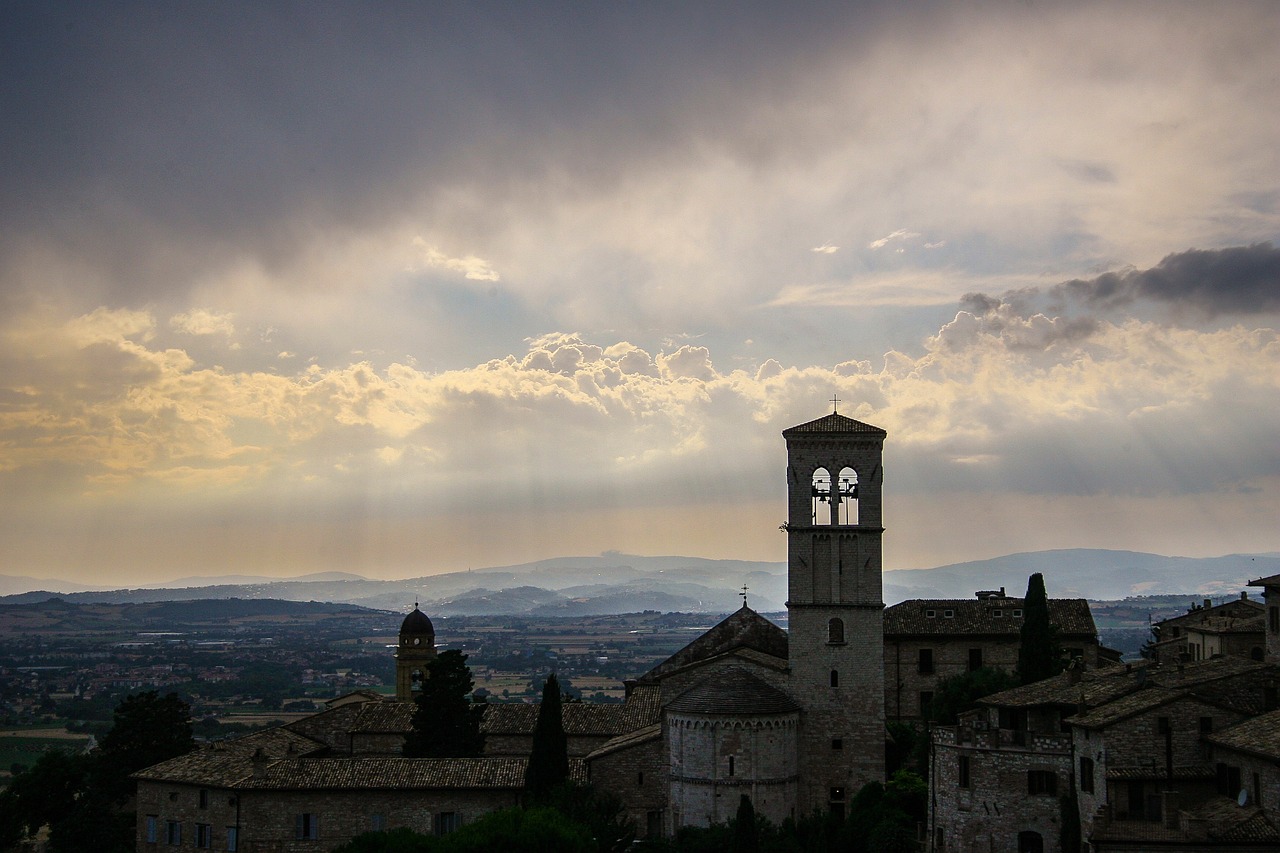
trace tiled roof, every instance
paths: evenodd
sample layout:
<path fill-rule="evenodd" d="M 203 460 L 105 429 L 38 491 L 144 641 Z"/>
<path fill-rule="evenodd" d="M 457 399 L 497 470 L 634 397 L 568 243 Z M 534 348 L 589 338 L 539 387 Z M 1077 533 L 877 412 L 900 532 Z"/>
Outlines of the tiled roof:
<path fill-rule="evenodd" d="M 271 761 L 303 757 L 324 752 L 324 745 L 280 726 L 251 733 L 233 740 L 216 742 L 144 769 L 134 774 L 134 778 L 146 780 L 159 780 L 226 787 L 252 773 L 253 755 L 259 751 L 266 760 Z"/>
<path fill-rule="evenodd" d="M 1267 587 L 1272 586 L 1280 586 L 1280 573 L 1273 575 L 1249 581 L 1247 585 L 1250 586 Z"/>
<path fill-rule="evenodd" d="M 881 436 L 888 435 L 885 430 L 836 413 L 824 416 L 824 417 L 792 427 L 783 431 L 782 435 L 787 438 L 794 434 L 807 433 L 858 433 Z"/>
<path fill-rule="evenodd" d="M 1090 840 L 1094 842 L 1155 842 L 1163 847 L 1187 844 L 1195 849 L 1204 849 L 1217 843 L 1232 842 L 1249 844 L 1248 849 L 1258 849 L 1255 844 L 1273 844 L 1280 841 L 1280 834 L 1267 820 L 1262 810 L 1255 805 L 1241 807 L 1232 799 L 1225 797 L 1214 797 L 1191 808 L 1180 809 L 1192 817 L 1207 823 L 1207 839 L 1193 839 L 1180 827 L 1167 827 L 1162 821 L 1116 820 L 1096 824 Z"/>
<path fill-rule="evenodd" d="M 1261 755 L 1274 760 L 1280 759 L 1280 709 L 1247 720 L 1232 727 L 1208 736 L 1209 742 L 1231 749 Z"/>
<path fill-rule="evenodd" d="M 1013 611 L 1024 609 L 1024 598 L 992 598 L 988 599 L 922 599 L 905 601 L 884 609 L 884 632 L 886 636 L 901 635 L 963 635 L 1018 636 L 1024 620 L 1021 616 L 1013 617 Z M 1096 638 L 1097 630 L 1087 601 L 1083 599 L 1049 599 L 1048 604 L 1051 624 L 1057 627 L 1061 636 L 1084 636 Z"/>
<path fill-rule="evenodd" d="M 1097 707 L 1090 707 L 1085 711 L 1069 718 L 1064 722 L 1092 729 L 1101 728 L 1187 696 L 1184 691 L 1170 690 L 1153 685 L 1149 685 L 1131 693 L 1112 699 Z"/>
<path fill-rule="evenodd" d="M 277 761 L 269 765 L 261 778 L 244 778 L 237 787 L 248 789 L 421 789 L 460 788 L 517 789 L 523 787 L 527 758 L 461 758 L 439 759 L 392 757 L 365 757 L 361 758 L 322 758 Z M 570 759 L 570 778 L 585 780 L 585 766 L 582 761 Z"/>
<path fill-rule="evenodd" d="M 286 724 L 288 729 L 325 743 L 332 748 L 345 750 L 349 746 L 347 734 L 352 730 L 363 706 L 369 703 L 348 703 Z"/>
<path fill-rule="evenodd" d="M 412 719 L 417 707 L 414 703 L 401 701 L 378 701 L 365 703 L 359 706 L 359 712 L 352 724 L 350 731 L 372 733 L 407 733 L 412 727 Z"/>
<path fill-rule="evenodd" d="M 594 750 L 585 757 L 588 762 L 602 756 L 661 738 L 662 723 L 655 723 L 613 738 Z"/>
<path fill-rule="evenodd" d="M 256 768 L 253 754 L 235 750 L 213 754 L 200 750 L 187 756 L 157 765 L 133 775 L 139 780 L 174 782 L 225 788 L 294 790 L 307 789 L 361 789 L 522 788 L 527 762 L 525 758 L 469 758 L 429 759 L 394 757 L 330 757 L 266 759 Z M 585 765 L 580 759 L 570 759 L 570 777 L 585 782 Z"/>
<path fill-rule="evenodd" d="M 788 656 L 788 639 L 785 631 L 745 605 L 641 677 L 643 681 L 656 680 L 685 667 L 743 647 L 755 649 L 785 662 Z"/>
<path fill-rule="evenodd" d="M 1083 672 L 1078 682 L 1073 682 L 1070 673 L 1065 672 L 1041 681 L 992 694 L 978 701 L 985 705 L 1010 707 L 1059 706 L 1077 706 L 1083 699 L 1086 706 L 1095 706 L 1137 689 L 1134 679 L 1128 678 L 1124 668 L 1109 667 L 1102 669 Z"/>
<path fill-rule="evenodd" d="M 650 724 L 660 719 L 660 690 L 655 686 L 641 685 L 634 688 L 626 702 L 619 704 L 569 703 L 562 705 L 562 720 L 566 735 L 613 737 Z M 506 734 L 533 735 L 540 706 L 535 704 L 515 703 L 495 703 L 487 705 L 481 727 L 486 734 Z"/>
<path fill-rule="evenodd" d="M 799 711 L 799 706 L 787 694 L 763 681 L 740 667 L 728 667 L 714 673 L 667 704 L 666 709 L 674 713 L 716 716 L 748 716 L 783 714 Z"/>

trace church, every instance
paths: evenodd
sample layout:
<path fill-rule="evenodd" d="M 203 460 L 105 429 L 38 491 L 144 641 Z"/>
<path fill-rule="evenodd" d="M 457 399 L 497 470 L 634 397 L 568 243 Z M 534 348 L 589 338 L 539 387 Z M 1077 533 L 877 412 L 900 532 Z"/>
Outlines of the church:
<path fill-rule="evenodd" d="M 787 454 L 788 632 L 746 605 L 628 685 L 624 704 L 565 704 L 563 710 L 572 777 L 618 795 L 643 837 L 670 836 L 680 827 L 728 821 L 746 793 L 757 811 L 775 822 L 820 811 L 840 814 L 861 785 L 884 777 L 885 727 L 882 576 L 882 454 L 886 431 L 834 412 L 783 431 Z M 441 835 L 489 811 L 518 804 L 538 710 L 534 704 L 490 704 L 484 715 L 485 754 L 471 759 L 419 759 L 398 755 L 415 708 L 412 700 L 436 648 L 433 623 L 416 607 L 402 623 L 396 657 L 396 698 L 361 692 L 330 701 L 326 710 L 290 724 L 203 748 L 138 772 L 138 851 L 160 846 L 253 852 L 331 849 L 364 832 L 402 827 Z"/>

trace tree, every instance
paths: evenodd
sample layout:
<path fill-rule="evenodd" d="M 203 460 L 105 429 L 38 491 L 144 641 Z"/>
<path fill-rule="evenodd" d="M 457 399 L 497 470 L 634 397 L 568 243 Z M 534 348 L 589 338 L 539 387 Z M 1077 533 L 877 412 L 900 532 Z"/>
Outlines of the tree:
<path fill-rule="evenodd" d="M 528 800 L 533 803 L 545 803 L 552 790 L 566 782 L 569 774 L 567 739 L 563 725 L 561 691 L 556 675 L 552 673 L 543 686 L 542 699 L 533 736 L 532 748 L 525 775 L 525 790 Z"/>
<path fill-rule="evenodd" d="M 759 840 L 759 830 L 756 819 L 756 814 L 750 798 L 747 794 L 741 794 L 738 808 L 733 824 L 733 853 L 758 853 L 760 845 Z"/>
<path fill-rule="evenodd" d="M 929 720 L 940 725 L 957 725 L 959 714 L 977 707 L 978 700 L 989 695 L 1018 686 L 1018 677 L 1001 669 L 984 667 L 942 679 L 938 684 L 926 711 Z"/>
<path fill-rule="evenodd" d="M 1030 576 L 1023 606 L 1023 622 L 1020 633 L 1020 644 L 1017 671 L 1021 684 L 1028 684 L 1042 680 L 1061 672 L 1063 668 L 1062 651 L 1056 632 L 1049 619 L 1048 603 L 1043 576 L 1037 572 Z"/>
<path fill-rule="evenodd" d="M 166 760 L 183 755 L 195 748 L 189 705 L 174 692 L 161 698 L 155 690 L 126 697 L 115 709 L 113 727 L 105 736 L 94 758 L 93 777 L 97 792 L 106 794 L 114 801 L 123 803 L 133 792 L 133 783 L 129 778 L 130 774 Z"/>
<path fill-rule="evenodd" d="M 411 722 L 412 729 L 406 736 L 403 753 L 407 757 L 472 757 L 481 755 L 484 745 L 484 736 L 480 729 L 485 707 L 483 702 L 473 700 L 472 693 L 474 682 L 464 654 L 457 650 L 446 650 L 428 663 L 426 676 L 416 700 L 417 707 Z"/>

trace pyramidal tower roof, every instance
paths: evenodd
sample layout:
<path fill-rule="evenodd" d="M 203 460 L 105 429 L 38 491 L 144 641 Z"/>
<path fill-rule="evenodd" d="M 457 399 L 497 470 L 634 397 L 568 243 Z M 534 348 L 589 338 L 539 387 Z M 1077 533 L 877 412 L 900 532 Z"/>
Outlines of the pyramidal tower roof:
<path fill-rule="evenodd" d="M 795 426 L 783 431 L 784 439 L 795 435 L 821 433 L 839 434 L 856 433 L 883 437 L 888 435 L 885 430 L 837 413 L 832 413 L 812 421 Z"/>

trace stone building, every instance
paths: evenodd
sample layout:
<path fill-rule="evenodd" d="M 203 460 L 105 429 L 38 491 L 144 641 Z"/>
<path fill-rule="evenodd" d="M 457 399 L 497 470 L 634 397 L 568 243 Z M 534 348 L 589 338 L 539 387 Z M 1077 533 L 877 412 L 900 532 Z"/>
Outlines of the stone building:
<path fill-rule="evenodd" d="M 939 726 L 932 731 L 930 837 L 932 851 L 1061 851 L 1065 820 L 1073 821 L 1089 851 L 1221 848 L 1228 841 L 1242 845 L 1231 849 L 1274 849 L 1280 841 L 1280 799 L 1267 800 L 1264 779 L 1280 778 L 1268 745 L 1273 738 L 1258 739 L 1257 730 L 1274 720 L 1275 684 L 1280 677 L 1280 666 L 1239 657 L 1221 657 L 1197 663 L 1129 666 L 1087 671 L 1076 669 L 1047 680 L 989 696 L 955 726 Z M 1251 784 L 1262 795 L 1251 804 L 1229 799 Z"/>
<path fill-rule="evenodd" d="M 1013 672 L 1017 664 L 1023 620 L 1023 599 L 1008 596 L 1001 590 L 978 592 L 975 599 L 940 599 L 908 600 L 884 609 L 884 688 L 887 718 L 891 721 L 920 721 L 941 680 L 986 666 Z M 1081 661 L 1087 669 L 1119 663 L 1119 652 L 1101 646 L 1090 609 L 1085 599 L 1049 599 L 1048 604 L 1050 620 L 1069 659 Z"/>
<path fill-rule="evenodd" d="M 633 682 L 622 705 L 565 704 L 562 711 L 574 776 L 617 794 L 643 834 L 666 835 L 685 825 L 706 825 L 732 817 L 742 793 L 749 794 L 757 811 L 777 821 L 818 811 L 839 813 L 862 784 L 884 778 L 884 698 L 881 545 L 883 531 L 881 502 L 883 430 L 834 413 L 783 432 L 787 450 L 789 633 L 745 606 Z M 396 652 L 396 699 L 361 693 L 333 701 L 328 710 L 288 725 L 165 762 L 138 773 L 138 851 L 152 851 L 159 845 L 256 853 L 327 850 L 364 831 L 407 826 L 421 832 L 443 833 L 486 812 L 517 803 L 537 714 L 536 705 L 490 704 L 484 712 L 485 755 L 468 759 L 409 759 L 398 755 L 416 706 L 412 703 L 436 649 L 431 620 L 416 607 L 402 623 Z"/>
<path fill-rule="evenodd" d="M 1240 597 L 1215 606 L 1206 598 L 1201 606 L 1193 604 L 1186 614 L 1166 619 L 1152 626 L 1155 642 L 1152 649 L 1154 659 L 1177 663 L 1179 659 L 1204 660 L 1219 655 L 1237 655 L 1260 661 L 1265 657 L 1264 605 L 1250 599 L 1242 592 Z"/>

